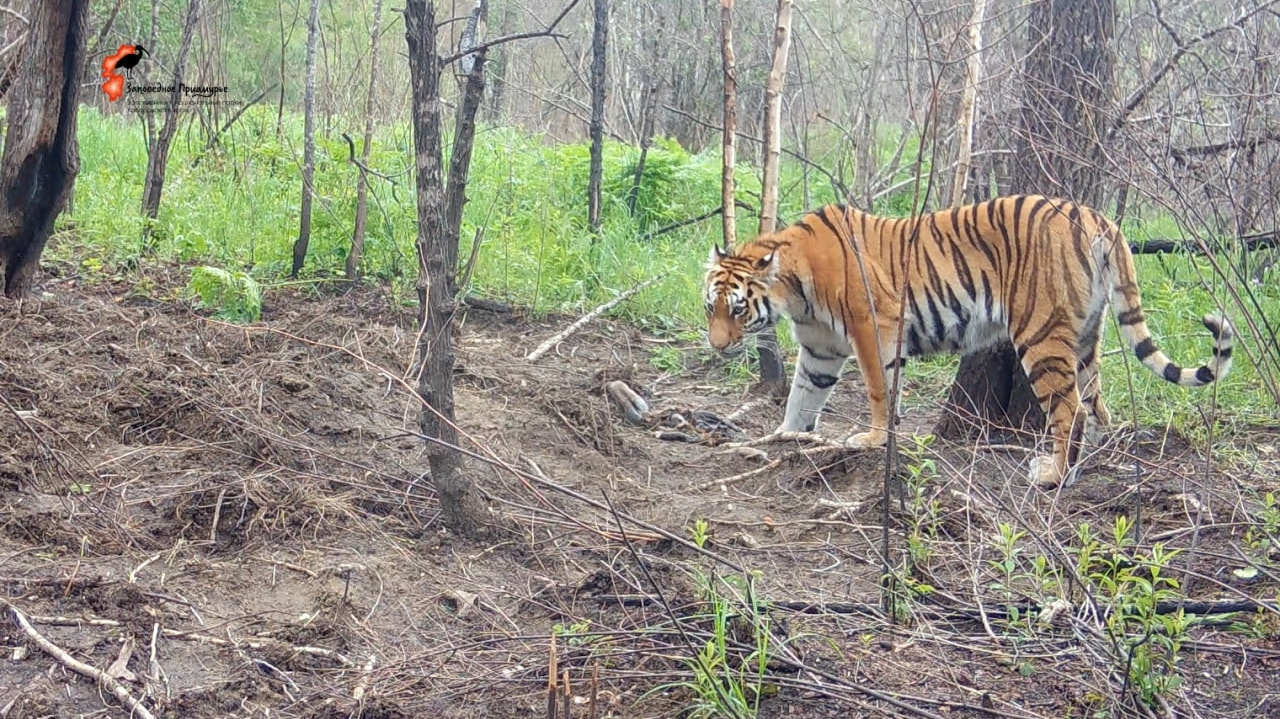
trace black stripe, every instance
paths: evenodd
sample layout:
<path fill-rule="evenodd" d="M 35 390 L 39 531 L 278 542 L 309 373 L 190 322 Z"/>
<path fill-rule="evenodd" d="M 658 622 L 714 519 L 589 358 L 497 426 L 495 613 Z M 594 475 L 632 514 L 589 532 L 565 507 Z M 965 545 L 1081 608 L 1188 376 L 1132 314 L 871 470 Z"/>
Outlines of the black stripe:
<path fill-rule="evenodd" d="M 840 236 L 840 231 L 830 218 L 828 218 L 824 207 L 815 213 L 838 239 Z"/>
<path fill-rule="evenodd" d="M 1133 325 L 1145 322 L 1145 317 L 1143 311 L 1139 308 L 1123 311 L 1117 315 L 1117 321 L 1122 325 Z"/>
<path fill-rule="evenodd" d="M 1222 326 L 1219 322 L 1213 319 L 1207 319 L 1203 321 L 1204 326 L 1210 331 L 1215 340 L 1219 340 L 1220 338 Z"/>
<path fill-rule="evenodd" d="M 820 352 L 807 346 L 802 349 L 811 357 L 818 360 L 827 361 L 831 361 L 839 359 L 844 359 L 846 358 L 838 355 L 831 355 L 824 352 Z"/>
<path fill-rule="evenodd" d="M 1028 382 L 1033 386 L 1046 375 L 1051 374 L 1058 376 L 1070 376 L 1074 371 L 1063 357 L 1052 356 L 1043 358 L 1034 364 L 1027 373 Z"/>
<path fill-rule="evenodd" d="M 1208 384 L 1213 382 L 1215 378 L 1215 375 L 1211 368 L 1207 366 L 1201 366 L 1197 371 L 1195 376 L 1198 382 L 1202 384 Z"/>
<path fill-rule="evenodd" d="M 1158 351 L 1154 341 L 1149 337 L 1136 344 L 1134 348 L 1135 355 L 1140 361 L 1144 361 L 1153 354 Z"/>
<path fill-rule="evenodd" d="M 1168 382 L 1178 383 L 1181 377 L 1182 369 L 1178 366 L 1172 363 L 1166 365 L 1163 371 L 1163 376 Z"/>
<path fill-rule="evenodd" d="M 906 358 L 900 357 L 891 361 L 885 365 L 885 370 L 891 370 L 896 368 L 900 368 L 904 367 L 907 363 Z"/>
<path fill-rule="evenodd" d="M 804 373 L 807 379 L 818 389 L 826 389 L 831 387 L 837 382 L 838 377 L 828 374 L 822 373 L 818 373 L 805 369 Z"/>
<path fill-rule="evenodd" d="M 1229 359 L 1232 354 L 1232 347 L 1220 348 L 1215 346 L 1212 351 L 1213 357 L 1221 359 Z"/>

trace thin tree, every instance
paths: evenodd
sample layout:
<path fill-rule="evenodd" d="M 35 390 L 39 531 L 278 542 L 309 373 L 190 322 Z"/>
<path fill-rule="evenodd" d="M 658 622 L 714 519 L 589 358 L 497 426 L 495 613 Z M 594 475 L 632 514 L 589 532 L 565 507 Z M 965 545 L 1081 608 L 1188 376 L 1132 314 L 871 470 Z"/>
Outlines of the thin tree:
<path fill-rule="evenodd" d="M 484 534 L 489 514 L 477 488 L 463 475 L 461 458 L 457 451 L 458 431 L 454 423 L 453 370 L 455 363 L 451 335 L 455 299 L 450 291 L 454 267 L 449 258 L 457 258 L 457 236 L 446 228 L 442 160 L 440 79 L 442 63 L 437 51 L 434 3 L 429 0 L 408 0 L 404 12 L 413 101 L 413 129 L 416 158 L 419 274 L 417 285 L 420 330 L 417 351 L 418 391 L 425 404 L 419 416 L 420 431 L 428 440 L 428 460 L 431 479 L 439 495 L 444 524 L 457 532 L 471 535 Z"/>
<path fill-rule="evenodd" d="M 1105 175 L 1101 168 L 1103 130 L 1108 126 L 1107 111 L 1111 104 L 1115 59 L 1112 44 L 1115 26 L 1115 0 L 1044 0 L 1028 5 L 1027 48 L 1012 184 L 1015 192 L 1049 194 L 1097 206 L 1106 194 Z M 963 356 L 937 434 L 954 438 L 966 435 L 974 426 L 999 427 L 1036 431 L 1043 427 L 1044 416 L 1010 343 L 1004 342 L 996 347 Z M 983 421 L 977 426 L 971 420 L 975 417 Z"/>
<path fill-rule="evenodd" d="M 736 162 L 736 62 L 732 41 L 732 20 L 733 0 L 721 0 L 721 46 L 723 77 L 722 181 L 722 212 L 723 246 L 726 251 L 736 243 L 736 215 L 734 170 Z"/>
<path fill-rule="evenodd" d="M 969 53 L 966 64 L 966 74 L 957 123 L 957 159 L 950 202 L 952 206 L 963 204 L 966 186 L 972 162 L 974 121 L 976 116 L 978 88 L 981 81 L 982 67 L 982 31 L 985 15 L 987 0 L 974 0 L 972 12 L 968 27 L 969 41 Z"/>
<path fill-rule="evenodd" d="M 0 262 L 4 268 L 4 295 L 12 299 L 24 296 L 32 282 L 57 217 L 67 205 L 80 166 L 76 130 L 80 90 L 79 71 L 85 64 L 87 0 L 49 0 L 33 4 L 21 68 L 8 95 L 7 124 L 0 174 Z"/>
<path fill-rule="evenodd" d="M 315 110 L 317 47 L 319 34 L 319 12 L 320 0 L 310 0 L 307 41 L 304 98 L 304 154 L 303 159 L 299 235 L 294 244 L 291 275 L 297 277 L 305 262 L 309 243 L 312 211 L 315 144 Z"/>
<path fill-rule="evenodd" d="M 375 0 L 374 12 L 370 34 L 370 77 L 365 106 L 365 123 L 361 154 L 361 165 L 358 169 L 356 210 L 351 247 L 345 262 L 345 276 L 348 281 L 355 281 L 359 275 L 359 266 L 363 252 L 368 212 L 368 178 L 364 168 L 368 167 L 371 153 L 377 80 L 379 74 L 381 19 L 384 0 Z"/>
<path fill-rule="evenodd" d="M 762 156 L 763 166 L 761 207 L 758 234 L 770 233 L 776 229 L 779 197 L 779 167 L 781 139 L 781 94 L 785 78 L 791 38 L 791 17 L 793 0 L 777 0 L 771 70 L 766 81 Z M 760 367 L 760 385 L 765 390 L 776 394 L 786 390 L 784 367 L 778 345 L 776 330 L 769 329 L 757 335 L 757 350 Z"/>
<path fill-rule="evenodd" d="M 172 142 L 177 130 L 180 110 L 185 69 L 201 10 L 201 0 L 191 0 L 184 23 L 178 56 L 174 66 L 172 85 L 162 127 L 153 145 L 149 146 L 148 165 L 144 183 L 142 206 L 143 213 L 148 221 L 143 237 L 149 237 L 151 229 L 158 215 L 167 167 L 167 161 Z"/>
<path fill-rule="evenodd" d="M 606 92 L 606 60 L 608 25 L 608 0 L 594 0 L 591 78 L 591 117 L 589 129 L 591 143 L 588 194 L 588 225 L 593 236 L 599 232 L 601 223 L 601 207 L 604 112 Z"/>
<path fill-rule="evenodd" d="M 762 158 L 763 162 L 761 209 L 758 234 L 772 233 L 776 228 L 779 198 L 779 175 L 781 136 L 781 95 L 786 73 L 791 37 L 791 16 L 793 0 L 777 0 L 776 17 L 771 68 L 767 79 L 764 93 L 765 105 L 764 109 Z"/>
<path fill-rule="evenodd" d="M 486 67 L 486 48 L 481 48 L 476 52 L 463 55 L 458 59 L 461 72 L 461 101 L 458 108 L 444 199 L 445 205 L 446 255 L 445 263 L 449 270 L 447 277 L 449 297 L 457 295 L 455 275 L 457 267 L 464 207 L 467 200 L 465 194 L 476 126 L 475 119 L 484 98 Z M 459 53 L 480 45 L 483 41 L 488 20 L 487 0 L 476 0 L 459 42 Z"/>

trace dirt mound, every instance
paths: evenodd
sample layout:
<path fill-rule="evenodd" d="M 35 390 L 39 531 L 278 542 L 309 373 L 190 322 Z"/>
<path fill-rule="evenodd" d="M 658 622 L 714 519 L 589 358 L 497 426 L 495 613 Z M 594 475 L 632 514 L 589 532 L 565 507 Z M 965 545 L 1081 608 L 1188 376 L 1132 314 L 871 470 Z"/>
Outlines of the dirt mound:
<path fill-rule="evenodd" d="M 1089 478 L 1054 497 L 1025 486 L 1023 453 L 959 447 L 923 449 L 934 479 L 889 505 L 894 563 L 914 566 L 913 617 L 881 611 L 883 455 L 799 446 L 736 450 L 657 439 L 652 428 L 627 424 L 602 389 L 621 378 L 658 409 L 712 412 L 758 437 L 776 425 L 782 409 L 766 401 L 735 415 L 746 399 L 715 362 L 672 376 L 649 363 L 651 350 L 673 343 L 609 322 L 594 323 L 533 364 L 523 354 L 565 324 L 473 309 L 460 316 L 457 415 L 475 458 L 465 465 L 511 533 L 493 546 L 468 545 L 442 529 L 416 422 L 413 315 L 376 288 L 337 294 L 274 293 L 255 327 L 234 326 L 112 284 L 83 287 L 64 279 L 38 302 L 0 303 L 0 580 L 9 607 L 72 657 L 108 672 L 159 716 L 414 717 L 521 717 L 546 713 L 549 668 L 570 679 L 570 716 L 673 716 L 706 698 L 694 659 L 716 631 L 706 600 L 747 595 L 774 603 L 756 624 L 727 625 L 748 648 L 759 625 L 786 651 L 773 652 L 761 716 L 847 716 L 853 707 L 945 709 L 952 715 L 1057 716 L 1090 709 L 1124 692 L 1115 670 L 1062 647 L 1092 646 L 1069 631 L 994 642 L 990 616 L 967 614 L 977 591 L 996 607 L 993 538 L 1005 521 L 1067 544 L 1082 518 L 1108 528 L 1113 517 L 1141 504 L 1144 532 L 1198 548 L 1192 570 L 1219 577 L 1237 540 L 1230 515 L 1256 512 L 1184 443 L 1121 441 L 1101 453 Z M 0 637 L 16 653 L 0 667 L 0 715 L 23 717 L 128 712 L 90 679 L 74 674 L 10 622 Z M 1271 655 L 1266 636 L 1226 652 L 1205 629 L 1192 663 L 1206 676 Z M 1210 707 L 1242 716 L 1271 702 L 1262 673 Z M 834 402 L 826 431 L 840 437 L 865 416 L 854 378 Z M 1204 592 L 1260 595 L 1260 588 L 1206 578 Z M 932 417 L 908 415 L 907 431 L 926 432 Z"/>

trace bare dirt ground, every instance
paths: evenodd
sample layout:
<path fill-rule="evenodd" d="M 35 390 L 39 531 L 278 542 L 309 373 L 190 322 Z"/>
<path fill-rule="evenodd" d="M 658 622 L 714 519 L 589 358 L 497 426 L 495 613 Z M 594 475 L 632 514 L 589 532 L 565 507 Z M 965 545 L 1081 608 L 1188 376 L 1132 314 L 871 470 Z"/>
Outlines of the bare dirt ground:
<path fill-rule="evenodd" d="M 1171 561 L 1189 597 L 1205 601 L 1275 600 L 1279 584 L 1269 568 L 1233 574 L 1259 556 L 1257 489 L 1276 487 L 1275 436 L 1259 431 L 1257 459 L 1226 472 L 1168 433 L 1119 431 L 1078 484 L 1054 494 L 1027 487 L 1025 452 L 938 445 L 930 453 L 938 472 L 916 501 L 892 502 L 889 539 L 898 568 L 914 526 L 922 548 L 911 563 L 917 590 L 892 616 L 881 611 L 883 454 L 766 446 L 767 459 L 656 438 L 653 429 L 626 424 L 601 388 L 622 377 L 658 410 L 705 410 L 729 417 L 748 400 L 726 380 L 722 366 L 689 349 L 684 373 L 659 373 L 649 358 L 664 342 L 617 323 L 595 322 L 535 363 L 523 354 L 567 323 L 471 309 L 462 319 L 456 388 L 458 421 L 470 438 L 467 471 L 488 494 L 503 536 L 482 546 L 444 532 L 415 421 L 416 404 L 401 384 L 414 346 L 413 314 L 373 288 L 340 295 L 271 293 L 260 324 L 240 328 L 208 319 L 178 302 L 162 302 L 181 280 L 152 276 L 145 296 L 126 283 L 82 286 L 73 278 L 50 278 L 41 301 L 0 304 L 0 592 L 8 606 L 0 631 L 0 717 L 130 716 L 113 692 L 76 673 L 15 624 L 18 616 L 72 658 L 110 674 L 157 717 L 549 717 L 547 684 L 555 627 L 555 666 L 572 691 L 565 717 L 678 717 L 697 704 L 689 662 L 708 641 L 706 578 L 727 598 L 747 571 L 772 641 L 761 717 L 1071 717 L 1159 715 L 1134 703 L 1124 661 L 1125 638 L 1107 637 L 1099 609 L 1074 588 L 1069 606 L 1043 622 L 1033 600 L 1004 593 L 995 539 L 1000 522 L 1025 532 L 1015 564 L 1024 585 L 1037 555 L 1072 563 L 1068 552 L 1083 520 L 1107 536 L 1115 516 L 1140 510 L 1141 551 L 1157 540 L 1185 552 Z M 1280 717 L 1280 622 L 1272 611 L 1210 616 L 1189 629 L 1162 704 L 1182 717 Z M 839 387 L 823 432 L 841 438 L 864 416 L 856 375 Z M 742 658 L 752 641 L 749 604 L 730 610 L 729 654 Z M 777 425 L 782 408 L 760 403 L 737 422 L 753 438 Z M 703 518 L 711 537 L 702 553 L 682 541 Z M 930 412 L 911 411 L 903 430 L 928 431 Z"/>

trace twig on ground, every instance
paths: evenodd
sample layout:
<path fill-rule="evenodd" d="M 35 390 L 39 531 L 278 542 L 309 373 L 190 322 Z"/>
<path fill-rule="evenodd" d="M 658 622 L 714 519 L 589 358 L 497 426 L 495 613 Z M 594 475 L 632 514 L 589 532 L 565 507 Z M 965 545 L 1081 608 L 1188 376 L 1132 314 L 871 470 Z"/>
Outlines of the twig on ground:
<path fill-rule="evenodd" d="M 526 361 L 535 361 L 594 319 L 665 277 L 665 272 L 664 274 L 651 278 L 627 290 L 611 300 L 597 307 L 576 321 L 564 330 L 544 342 L 526 356 Z"/>
<path fill-rule="evenodd" d="M 781 464 L 782 459 L 773 459 L 763 466 L 735 475 L 728 477 L 709 481 L 698 485 L 693 488 L 696 491 L 703 491 L 717 487 L 726 487 L 731 484 L 745 480 L 768 471 L 777 467 Z"/>
<path fill-rule="evenodd" d="M 371 674 L 377 662 L 377 655 L 371 653 L 363 668 L 361 675 L 354 688 L 352 694 L 353 699 L 358 703 L 362 703 L 367 690 Z"/>
<path fill-rule="evenodd" d="M 772 400 L 768 397 L 758 397 L 747 402 L 726 417 L 727 421 L 735 422 L 741 417 L 751 413 L 763 406 L 767 406 Z"/>
<path fill-rule="evenodd" d="M 35 630 L 26 617 L 17 607 L 0 597 L 0 603 L 6 607 L 16 625 L 43 651 L 56 659 L 62 664 L 72 670 L 97 682 L 130 710 L 132 716 L 142 719 L 154 719 L 154 715 L 118 681 L 97 668 L 76 659 Z"/>

